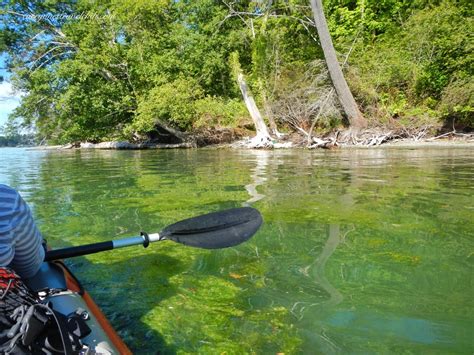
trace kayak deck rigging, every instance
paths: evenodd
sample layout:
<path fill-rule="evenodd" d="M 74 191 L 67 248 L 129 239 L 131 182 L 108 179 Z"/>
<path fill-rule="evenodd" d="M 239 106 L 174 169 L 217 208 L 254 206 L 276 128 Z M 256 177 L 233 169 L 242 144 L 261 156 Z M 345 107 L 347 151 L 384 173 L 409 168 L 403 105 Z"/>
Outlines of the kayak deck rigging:
<path fill-rule="evenodd" d="M 100 309 L 93 300 L 74 275 L 61 260 L 52 262 L 44 262 L 36 275 L 32 278 L 25 280 L 27 284 L 33 291 L 38 292 L 45 290 L 49 290 L 45 298 L 44 302 L 51 302 L 55 310 L 66 315 L 75 312 L 79 309 L 85 310 L 85 316 L 87 324 L 91 329 L 91 333 L 82 339 L 83 343 L 93 349 L 98 353 L 105 354 L 132 354 L 127 346 L 116 332 Z"/>

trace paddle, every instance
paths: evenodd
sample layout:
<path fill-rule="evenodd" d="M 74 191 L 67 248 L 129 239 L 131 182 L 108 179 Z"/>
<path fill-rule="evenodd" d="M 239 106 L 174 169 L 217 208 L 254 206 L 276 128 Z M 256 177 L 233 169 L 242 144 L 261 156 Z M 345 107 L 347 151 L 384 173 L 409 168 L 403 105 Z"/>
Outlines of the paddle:
<path fill-rule="evenodd" d="M 249 239 L 258 229 L 262 223 L 262 218 L 258 210 L 250 207 L 241 207 L 207 214 L 187 219 L 165 227 L 160 233 L 148 234 L 142 232 L 140 236 L 73 247 L 48 251 L 45 257 L 45 261 L 60 259 L 90 254 L 129 246 L 142 244 L 145 248 L 152 242 L 167 240 L 171 240 L 182 244 L 205 249 L 216 249 L 229 247 L 237 245 Z"/>

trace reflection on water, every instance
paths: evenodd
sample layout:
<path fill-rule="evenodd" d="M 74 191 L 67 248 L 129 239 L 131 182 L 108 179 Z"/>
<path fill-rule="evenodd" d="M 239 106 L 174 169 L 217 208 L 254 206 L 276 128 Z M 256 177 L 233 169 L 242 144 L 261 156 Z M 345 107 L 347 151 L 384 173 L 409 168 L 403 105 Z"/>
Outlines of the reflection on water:
<path fill-rule="evenodd" d="M 473 311 L 472 295 L 474 155 L 472 149 L 387 149 L 320 151 L 238 151 L 216 150 L 142 151 L 34 151 L 18 149 L 0 149 L 0 182 L 16 186 L 33 206 L 42 232 L 53 246 L 75 245 L 137 234 L 141 230 L 154 232 L 180 219 L 225 208 L 253 205 L 263 213 L 264 225 L 254 238 L 239 247 L 214 251 L 205 251 L 162 242 L 147 249 L 131 248 L 70 260 L 71 264 L 125 339 L 136 352 L 233 353 L 473 353 Z"/>
<path fill-rule="evenodd" d="M 245 206 L 249 206 L 265 197 L 265 195 L 261 194 L 257 191 L 257 186 L 262 185 L 266 180 L 266 168 L 269 162 L 271 151 L 265 150 L 256 150 L 254 153 L 255 157 L 255 161 L 256 165 L 254 169 L 251 169 L 252 175 L 251 173 L 252 183 L 245 185 L 245 188 L 251 197 L 244 204 Z"/>

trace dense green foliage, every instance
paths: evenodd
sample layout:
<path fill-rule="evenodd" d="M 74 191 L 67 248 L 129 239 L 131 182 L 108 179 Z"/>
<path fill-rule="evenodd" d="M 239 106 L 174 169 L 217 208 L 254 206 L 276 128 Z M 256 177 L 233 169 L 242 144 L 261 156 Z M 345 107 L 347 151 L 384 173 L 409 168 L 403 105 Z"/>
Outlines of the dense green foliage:
<path fill-rule="evenodd" d="M 472 78 L 474 69 L 474 52 L 472 6 L 468 1 L 420 1 L 343 1 L 345 6 L 341 8 L 341 1 L 331 1 L 331 25 L 336 41 L 343 49 L 344 41 L 353 38 L 358 40 L 353 57 L 352 83 L 362 105 L 369 109 L 370 116 L 375 113 L 372 109 L 379 110 L 377 118 L 399 118 L 406 124 L 410 123 L 419 125 L 431 122 L 438 118 L 455 118 L 472 127 L 474 110 L 474 90 Z"/>
<path fill-rule="evenodd" d="M 86 140 L 95 141 L 118 138 L 143 139 L 161 123 L 185 131 L 211 126 L 237 126 L 249 121 L 230 64 L 231 53 L 236 53 L 258 103 L 266 115 L 272 115 L 282 129 L 308 128 L 329 88 L 315 29 L 311 22 L 312 15 L 308 2 L 302 0 L 263 2 L 248 1 L 233 3 L 214 0 L 182 1 L 133 1 L 125 0 L 94 2 L 84 0 L 16 1 L 2 0 L 0 50 L 7 54 L 14 85 L 26 93 L 20 106 L 11 117 L 28 126 L 35 126 L 41 136 L 52 142 L 62 142 Z M 354 44 L 347 71 L 350 85 L 365 114 L 375 125 L 395 123 L 394 119 L 406 125 L 437 124 L 451 118 L 473 126 L 473 25 L 471 5 L 466 1 L 329 0 L 325 2 L 329 25 L 341 62 Z M 331 99 L 319 126 L 328 128 L 340 124 L 336 101 Z"/>

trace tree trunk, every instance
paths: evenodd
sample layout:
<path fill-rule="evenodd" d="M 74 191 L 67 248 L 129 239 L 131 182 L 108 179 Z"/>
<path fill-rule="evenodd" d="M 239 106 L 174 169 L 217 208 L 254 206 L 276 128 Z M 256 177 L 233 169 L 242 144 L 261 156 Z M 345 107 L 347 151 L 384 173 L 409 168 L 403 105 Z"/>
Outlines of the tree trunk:
<path fill-rule="evenodd" d="M 266 147 L 272 145 L 272 140 L 269 133 L 268 129 L 258 108 L 255 102 L 248 89 L 248 87 L 245 81 L 242 73 L 238 73 L 238 83 L 243 96 L 244 101 L 252 119 L 255 125 L 257 135 L 252 140 L 251 145 L 255 147 Z"/>
<path fill-rule="evenodd" d="M 266 118 L 267 118 L 269 123 L 270 129 L 274 136 L 280 138 L 284 135 L 279 132 L 268 103 L 266 90 L 263 84 L 261 79 L 259 79 L 259 86 L 263 99 L 263 104 Z M 266 9 L 265 14 L 263 18 L 263 25 L 260 29 L 265 37 L 266 35 L 266 27 L 270 10 L 273 2 L 273 0 L 268 0 L 266 5 Z M 255 34 L 254 37 L 255 39 Z"/>
<path fill-rule="evenodd" d="M 277 137 L 278 139 L 284 136 L 284 134 L 280 133 L 278 130 L 277 125 L 274 118 L 269 105 L 266 94 L 265 89 L 262 89 L 263 103 L 265 114 L 267 118 L 269 123 L 270 129 L 273 135 Z"/>
<path fill-rule="evenodd" d="M 186 133 L 180 131 L 176 129 L 175 129 L 162 121 L 162 120 L 155 118 L 154 121 L 155 126 L 157 126 L 171 134 L 182 142 L 185 142 L 188 137 L 187 137 Z"/>
<path fill-rule="evenodd" d="M 311 0 L 311 5 L 318 34 L 325 58 L 325 59 L 332 82 L 338 96 L 338 98 L 352 128 L 356 130 L 367 127 L 367 122 L 360 111 L 350 90 L 345 79 L 341 68 L 337 59 L 336 54 L 328 28 L 323 9 L 322 0 Z"/>

